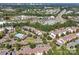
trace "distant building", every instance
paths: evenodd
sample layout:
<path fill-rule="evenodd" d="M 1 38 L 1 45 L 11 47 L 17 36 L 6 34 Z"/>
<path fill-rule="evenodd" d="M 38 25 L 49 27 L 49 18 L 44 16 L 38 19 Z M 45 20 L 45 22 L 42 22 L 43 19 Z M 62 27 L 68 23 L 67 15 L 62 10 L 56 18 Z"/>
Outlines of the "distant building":
<path fill-rule="evenodd" d="M 9 29 L 9 31 L 15 29 L 12 27 L 5 27 L 8 31 Z"/>
<path fill-rule="evenodd" d="M 75 14 L 79 14 L 79 12 L 75 12 Z"/>
<path fill-rule="evenodd" d="M 14 9 L 13 9 L 9 7 L 10 8 L 4 8 L 0 10 L 9 11 L 14 12 L 16 10 Z"/>
<path fill-rule="evenodd" d="M 0 31 L 4 31 L 5 29 L 4 28 L 0 28 Z"/>
<path fill-rule="evenodd" d="M 74 12 L 70 10 L 65 13 L 66 14 L 70 14 Z"/>
<path fill-rule="evenodd" d="M 34 32 L 39 36 L 43 34 L 41 33 L 43 32 L 39 31 Z"/>
<path fill-rule="evenodd" d="M 68 19 L 73 19 L 73 17 L 72 16 L 68 16 L 67 15 Z"/>
<path fill-rule="evenodd" d="M 6 23 L 6 21 L 0 21 L 0 25 L 2 25 Z"/>
<path fill-rule="evenodd" d="M 55 19 L 55 17 L 54 16 L 50 16 L 50 17 L 47 18 L 49 19 Z"/>

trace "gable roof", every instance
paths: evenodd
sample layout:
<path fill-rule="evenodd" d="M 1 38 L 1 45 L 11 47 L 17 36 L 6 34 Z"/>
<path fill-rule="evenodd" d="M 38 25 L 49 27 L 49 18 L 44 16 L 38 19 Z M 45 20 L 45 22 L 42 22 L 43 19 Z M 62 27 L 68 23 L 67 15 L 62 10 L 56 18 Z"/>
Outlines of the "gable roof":
<path fill-rule="evenodd" d="M 71 34 L 67 35 L 58 39 L 56 43 L 56 44 L 61 45 L 65 43 L 74 39 L 77 37 L 76 34 Z"/>
<path fill-rule="evenodd" d="M 30 47 L 26 47 L 19 51 L 19 53 L 26 54 L 30 54 L 35 53 L 33 54 L 43 53 L 45 51 L 46 52 L 51 48 L 50 45 L 46 45 L 48 44 L 44 45 L 40 45 L 38 46 L 37 44 L 36 48 L 31 49 Z"/>

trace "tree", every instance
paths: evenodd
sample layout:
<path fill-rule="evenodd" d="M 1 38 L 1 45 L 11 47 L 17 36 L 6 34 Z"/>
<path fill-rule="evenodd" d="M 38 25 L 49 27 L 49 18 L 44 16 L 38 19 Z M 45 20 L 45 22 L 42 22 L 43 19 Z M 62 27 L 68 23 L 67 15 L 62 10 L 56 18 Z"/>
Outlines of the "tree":
<path fill-rule="evenodd" d="M 57 33 L 56 38 L 59 38 L 59 35 Z"/>
<path fill-rule="evenodd" d="M 17 51 L 20 50 L 21 46 L 20 44 L 16 43 L 15 46 Z"/>
<path fill-rule="evenodd" d="M 53 39 L 49 36 L 47 36 L 48 41 L 49 40 L 51 40 Z"/>
<path fill-rule="evenodd" d="M 62 52 L 59 52 L 63 55 L 67 55 L 70 54 L 69 50 L 64 46 L 61 46 L 60 51 Z"/>
<path fill-rule="evenodd" d="M 18 43 L 19 42 L 22 40 L 18 38 L 16 39 Z"/>
<path fill-rule="evenodd" d="M 47 33 L 44 33 L 44 37 L 47 37 Z"/>
<path fill-rule="evenodd" d="M 0 48 L 5 48 L 5 44 L 0 44 Z"/>
<path fill-rule="evenodd" d="M 53 54 L 51 49 L 48 49 L 50 50 L 46 53 L 49 55 L 52 55 Z"/>
<path fill-rule="evenodd" d="M 16 33 L 14 32 L 13 32 L 9 34 L 10 38 L 13 38 L 14 37 Z"/>
<path fill-rule="evenodd" d="M 65 36 L 64 32 L 63 34 L 62 32 L 61 36 Z"/>
<path fill-rule="evenodd" d="M 30 21 L 28 21 L 24 24 L 28 26 L 30 25 Z"/>
<path fill-rule="evenodd" d="M 10 20 L 10 18 L 11 17 L 7 16 L 3 19 L 8 20 Z"/>
<path fill-rule="evenodd" d="M 36 47 L 36 44 L 32 43 L 28 44 L 30 45 L 30 49 L 31 47 L 32 49 Z"/>
<path fill-rule="evenodd" d="M 43 51 L 43 55 L 46 55 L 46 53 L 47 52 Z"/>
<path fill-rule="evenodd" d="M 16 32 L 20 33 L 21 32 L 21 28 L 18 26 L 15 27 L 16 31 Z"/>
<path fill-rule="evenodd" d="M 4 46 L 8 49 L 10 49 L 12 46 L 8 44 L 7 44 Z"/>
<path fill-rule="evenodd" d="M 66 33 L 67 35 L 71 33 L 67 31 Z"/>
<path fill-rule="evenodd" d="M 10 51 L 14 51 L 13 47 L 12 49 L 11 47 Z"/>
<path fill-rule="evenodd" d="M 52 42 L 50 42 L 50 46 L 52 47 L 52 54 L 57 55 L 59 55 L 59 52 L 57 48 L 58 47 L 55 43 L 54 41 Z"/>
<path fill-rule="evenodd" d="M 71 20 L 66 21 L 65 23 L 61 24 L 65 27 L 77 26 L 76 22 Z"/>
<path fill-rule="evenodd" d="M 44 44 L 47 44 L 47 42 L 46 38 L 43 37 L 42 40 Z"/>
<path fill-rule="evenodd" d="M 30 47 L 31 49 L 32 47 L 32 49 L 36 47 L 36 45 L 33 37 L 29 37 L 28 39 L 27 37 L 27 41 Z"/>
<path fill-rule="evenodd" d="M 0 34 L 0 38 L 1 38 L 5 35 L 4 34 L 1 30 Z"/>
<path fill-rule="evenodd" d="M 76 54 L 79 55 L 79 44 L 75 46 L 76 48 Z"/>

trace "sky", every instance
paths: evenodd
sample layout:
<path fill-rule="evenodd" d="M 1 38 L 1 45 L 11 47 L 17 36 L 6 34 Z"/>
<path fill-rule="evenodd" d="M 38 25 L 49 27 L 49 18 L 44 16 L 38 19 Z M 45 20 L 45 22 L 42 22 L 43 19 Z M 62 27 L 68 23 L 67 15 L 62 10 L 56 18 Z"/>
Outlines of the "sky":
<path fill-rule="evenodd" d="M 0 3 L 79 3 L 79 0 L 0 0 Z"/>

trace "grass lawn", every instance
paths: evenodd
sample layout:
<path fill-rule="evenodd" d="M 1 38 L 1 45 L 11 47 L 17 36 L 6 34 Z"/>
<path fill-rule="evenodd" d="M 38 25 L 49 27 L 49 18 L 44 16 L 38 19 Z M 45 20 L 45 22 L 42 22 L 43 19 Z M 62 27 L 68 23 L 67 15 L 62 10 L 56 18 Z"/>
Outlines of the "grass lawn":
<path fill-rule="evenodd" d="M 31 43 L 35 43 L 35 39 L 33 37 L 29 37 L 25 39 L 27 41 L 25 42 Z"/>

